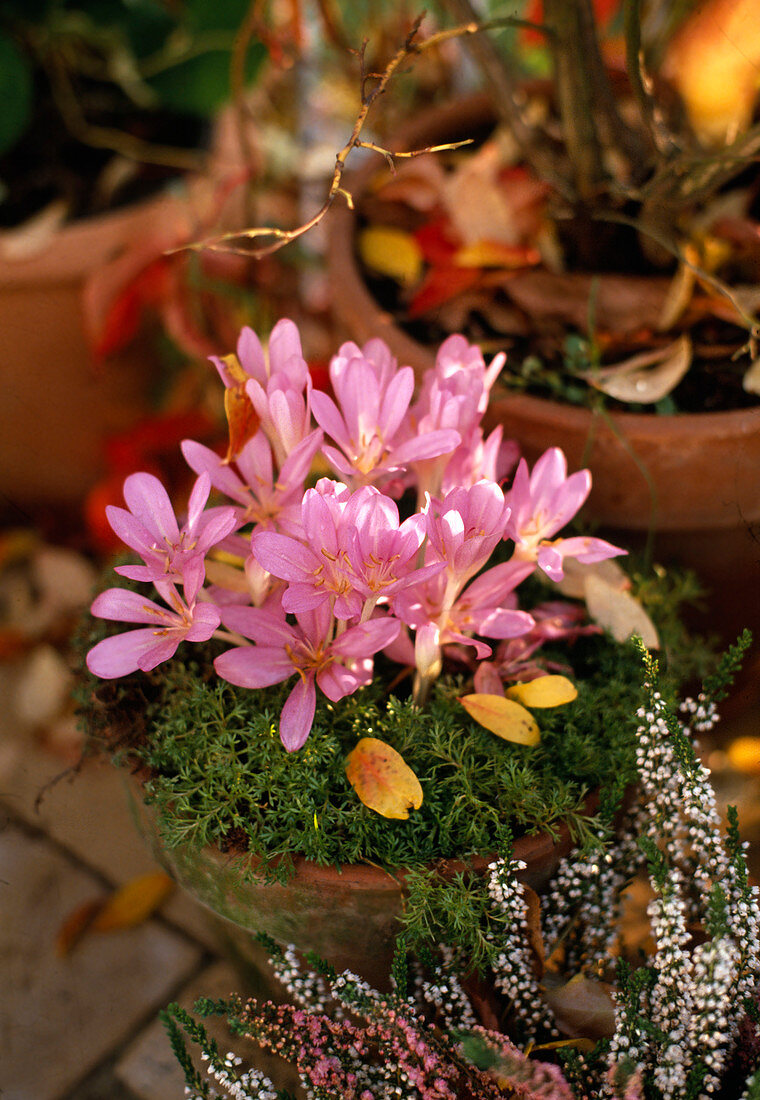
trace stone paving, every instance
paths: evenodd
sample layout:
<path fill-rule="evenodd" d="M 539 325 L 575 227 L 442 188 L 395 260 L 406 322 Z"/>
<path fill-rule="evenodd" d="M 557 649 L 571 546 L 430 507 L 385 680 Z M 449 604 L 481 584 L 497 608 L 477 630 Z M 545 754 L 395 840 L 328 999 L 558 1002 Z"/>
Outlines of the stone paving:
<path fill-rule="evenodd" d="M 86 935 L 68 956 L 58 957 L 55 940 L 64 922 L 84 903 L 100 898 L 139 875 L 158 870 L 132 822 L 119 774 L 110 766 L 90 760 L 77 774 L 66 774 L 66 762 L 43 746 L 38 732 L 9 717 L 8 707 L 0 708 L 0 1016 L 0 1094 L 4 1100 L 173 1100 L 184 1095 L 183 1080 L 156 1016 L 174 998 L 189 1007 L 198 995 L 225 996 L 240 984 L 233 970 L 216 957 L 213 937 L 200 907 L 177 888 L 154 917 L 136 926 L 109 933 Z M 0 699 L 8 699 L 20 670 L 12 664 L 0 666 Z"/>

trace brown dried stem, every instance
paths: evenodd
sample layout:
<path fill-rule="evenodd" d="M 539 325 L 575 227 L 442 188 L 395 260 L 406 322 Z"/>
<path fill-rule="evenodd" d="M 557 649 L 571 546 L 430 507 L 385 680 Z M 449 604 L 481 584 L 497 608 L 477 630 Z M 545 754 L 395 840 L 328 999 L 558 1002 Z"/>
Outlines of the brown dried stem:
<path fill-rule="evenodd" d="M 73 137 L 85 144 L 95 148 L 109 149 L 116 153 L 139 162 L 159 165 L 184 171 L 199 172 L 203 167 L 204 155 L 174 147 L 141 140 L 126 132 L 113 127 L 106 127 L 89 123 L 84 115 L 64 62 L 56 53 L 52 52 L 45 61 L 56 104 L 66 127 Z"/>
<path fill-rule="evenodd" d="M 304 235 L 321 222 L 337 197 L 341 196 L 352 209 L 354 196 L 342 186 L 347 159 L 354 148 L 365 147 L 383 155 L 391 165 L 396 158 L 413 158 L 425 153 L 455 149 L 469 143 L 469 140 L 449 143 L 406 151 L 391 150 L 366 141 L 361 136 L 369 113 L 394 76 L 407 60 L 452 39 L 476 35 L 481 32 L 513 24 L 515 20 L 510 17 L 482 22 L 475 21 L 459 26 L 438 31 L 420 41 L 418 38 L 422 15 L 413 24 L 402 45 L 380 73 L 367 72 L 365 63 L 366 41 L 358 52 L 360 69 L 361 104 L 349 139 L 336 156 L 335 166 L 325 201 L 312 217 L 292 230 L 275 227 L 255 227 L 210 238 L 185 246 L 191 249 L 230 252 L 254 258 L 262 258 L 275 252 Z M 269 242 L 252 248 L 242 243 L 270 238 Z"/>

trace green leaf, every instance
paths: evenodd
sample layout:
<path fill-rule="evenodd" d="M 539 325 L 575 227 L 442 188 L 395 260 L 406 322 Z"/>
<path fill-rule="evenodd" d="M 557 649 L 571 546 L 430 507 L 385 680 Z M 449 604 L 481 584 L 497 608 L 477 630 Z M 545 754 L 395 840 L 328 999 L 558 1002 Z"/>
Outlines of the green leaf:
<path fill-rule="evenodd" d="M 3 105 L 0 114 L 0 154 L 10 149 L 22 135 L 28 125 L 31 116 L 33 83 L 30 64 L 9 36 L 0 33 L 0 101 Z"/>
<path fill-rule="evenodd" d="M 149 82 L 165 107 L 181 112 L 206 117 L 214 113 L 230 97 L 230 65 L 231 55 L 229 51 L 215 50 L 189 59 L 153 77 Z M 255 77 L 266 54 L 264 47 L 259 44 L 255 44 L 248 52 L 246 71 L 246 77 L 249 82 Z"/>

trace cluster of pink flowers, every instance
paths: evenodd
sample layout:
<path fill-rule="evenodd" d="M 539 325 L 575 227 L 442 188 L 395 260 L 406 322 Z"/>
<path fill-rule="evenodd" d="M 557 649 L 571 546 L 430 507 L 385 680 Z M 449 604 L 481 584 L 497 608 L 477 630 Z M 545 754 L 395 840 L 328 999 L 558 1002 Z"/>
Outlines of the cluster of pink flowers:
<path fill-rule="evenodd" d="M 267 355 L 251 329 L 242 330 L 235 356 L 213 360 L 226 387 L 250 402 L 254 432 L 225 458 L 197 442 L 185 441 L 182 452 L 197 478 L 181 527 L 162 484 L 148 472 L 131 475 L 123 487 L 127 509 L 109 507 L 107 516 L 115 532 L 144 562 L 116 570 L 131 579 L 151 583 L 164 605 L 117 587 L 100 594 L 91 610 L 98 617 L 148 625 L 101 640 L 88 654 L 89 670 L 104 679 L 150 669 L 174 655 L 180 642 L 223 638 L 231 646 L 214 661 L 217 674 L 235 685 L 255 689 L 297 677 L 280 717 L 280 737 L 289 752 L 302 747 L 313 724 L 317 688 L 334 703 L 372 680 L 375 653 L 415 666 L 422 688 L 440 673 L 446 648 L 459 654 L 465 646 L 479 662 L 493 655 L 487 639 L 507 640 L 487 672 L 491 682 L 520 655 L 523 664 L 543 638 L 578 631 L 560 609 L 538 618 L 517 608 L 516 587 L 537 568 L 560 580 L 565 556 L 591 563 L 625 552 L 598 538 L 555 537 L 582 505 L 591 487 L 588 470 L 568 475 L 562 451 L 550 448 L 529 471 L 499 427 L 484 438 L 481 422 L 503 355 L 486 367 L 481 352 L 457 334 L 444 342 L 416 397 L 412 368 L 398 365 L 382 340 L 344 344 L 329 365 L 333 397 L 313 389 L 295 324 L 282 319 L 271 333 Z M 305 488 L 318 452 L 335 473 Z M 514 543 L 511 559 L 485 569 L 496 547 L 505 539 Z M 396 502 L 416 497 L 413 513 L 402 519 Z M 507 641 L 523 638 L 528 644 L 510 654 Z M 212 489 L 223 503 L 207 506 Z M 501 488 L 514 469 L 509 489 Z"/>

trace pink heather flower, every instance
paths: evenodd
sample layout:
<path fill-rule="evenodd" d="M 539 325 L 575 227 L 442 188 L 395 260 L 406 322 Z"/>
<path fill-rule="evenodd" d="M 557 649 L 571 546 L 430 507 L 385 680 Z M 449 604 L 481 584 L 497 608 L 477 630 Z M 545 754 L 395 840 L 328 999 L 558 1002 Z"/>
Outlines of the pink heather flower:
<path fill-rule="evenodd" d="M 130 631 L 104 639 L 90 650 L 86 659 L 87 666 L 94 675 L 108 679 L 123 676 L 139 670 L 149 671 L 174 655 L 181 641 L 207 641 L 220 624 L 220 611 L 208 603 L 184 604 L 173 585 L 158 582 L 157 586 L 161 595 L 173 609 L 161 606 L 138 593 L 118 588 L 108 589 L 97 597 L 91 607 L 92 614 L 103 619 L 150 624 L 147 628 Z"/>
<path fill-rule="evenodd" d="M 627 552 L 601 539 L 588 537 L 561 538 L 551 542 L 551 538 L 573 518 L 587 498 L 591 487 L 591 476 L 588 470 L 578 471 L 568 477 L 565 456 L 559 448 L 550 448 L 539 458 L 530 474 L 524 459 L 519 462 L 512 486 L 505 498 L 511 512 L 505 527 L 505 536 L 515 540 L 517 557 L 536 561 L 552 580 L 561 580 L 563 576 L 562 559 L 567 556 L 576 558 L 583 563 L 597 562 Z"/>
<path fill-rule="evenodd" d="M 330 376 L 337 403 L 323 393 L 314 390 L 311 399 L 312 411 L 317 422 L 338 447 L 326 446 L 322 450 L 333 467 L 340 475 L 356 485 L 375 483 L 419 460 L 431 458 L 453 451 L 460 441 L 458 432 L 449 430 L 426 432 L 411 438 L 406 437 L 403 426 L 414 389 L 414 375 L 410 366 L 391 371 L 392 361 L 383 356 L 379 364 L 360 355 L 350 357 L 340 356 L 331 362 Z"/>
<path fill-rule="evenodd" d="M 137 473 L 129 476 L 124 483 L 124 496 L 129 510 L 108 505 L 106 511 L 111 527 L 123 542 L 143 558 L 145 565 L 128 565 L 116 567 L 116 572 L 133 580 L 153 582 L 164 581 L 183 584 L 186 599 L 190 604 L 194 601 L 204 581 L 205 574 L 204 559 L 210 549 L 229 535 L 236 526 L 235 509 L 226 507 L 204 510 L 211 488 L 210 476 L 204 472 L 198 477 L 190 497 L 186 522 L 180 529 L 166 489 L 156 477 L 148 473 Z"/>
<path fill-rule="evenodd" d="M 297 533 L 299 529 L 300 506 L 304 483 L 314 457 L 322 442 L 322 432 L 316 429 L 298 443 L 286 459 L 279 473 L 275 474 L 270 444 L 262 433 L 256 433 L 242 448 L 232 465 L 228 464 L 210 448 L 191 440 L 183 441 L 182 448 L 184 457 L 194 471 L 207 473 L 214 487 L 238 504 L 238 526 L 250 523 Z"/>
<path fill-rule="evenodd" d="M 222 611 L 225 626 L 251 639 L 254 645 L 232 648 L 215 659 L 215 669 L 226 681 L 245 688 L 261 688 L 281 682 L 297 673 L 298 679 L 283 708 L 280 718 L 280 737 L 287 752 L 297 751 L 305 742 L 313 725 L 317 686 L 333 703 L 371 682 L 374 654 L 392 641 L 401 625 L 392 618 L 378 618 L 350 627 L 336 638 L 330 640 L 334 621 L 326 603 L 312 610 L 298 613 L 296 627 L 287 622 L 284 614 L 258 608 L 231 606 Z"/>

